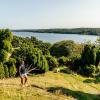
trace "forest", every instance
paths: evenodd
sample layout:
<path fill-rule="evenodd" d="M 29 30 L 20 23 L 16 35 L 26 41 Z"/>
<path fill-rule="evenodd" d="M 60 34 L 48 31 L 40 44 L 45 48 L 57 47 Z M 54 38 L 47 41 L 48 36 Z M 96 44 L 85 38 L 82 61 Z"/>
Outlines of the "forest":
<path fill-rule="evenodd" d="M 62 29 L 61 28 L 58 28 L 54 29 L 22 29 L 16 30 L 12 30 L 12 32 L 31 32 L 44 33 L 53 33 L 66 34 L 75 34 L 88 35 L 100 35 L 100 28 L 68 28 L 70 29 L 66 28 Z"/>
<path fill-rule="evenodd" d="M 79 74 L 84 76 L 91 77 L 95 77 L 100 76 L 100 41 L 99 37 L 98 40 L 94 43 L 89 42 L 82 44 L 76 44 L 74 41 L 70 40 L 66 40 L 62 41 L 52 44 L 41 41 L 34 37 L 28 38 L 29 37 L 24 38 L 16 36 L 13 36 L 13 33 L 8 29 L 1 29 L 0 32 L 0 78 L 16 77 L 19 75 L 18 71 L 21 61 L 25 60 L 25 64 L 27 68 L 30 67 L 30 69 L 35 68 L 37 69 L 35 70 L 34 70 L 30 73 L 42 74 L 40 73 L 45 73 L 49 71 L 53 71 L 55 72 L 59 71 L 61 72 L 65 72 L 65 73 L 69 71 L 70 72 Z"/>

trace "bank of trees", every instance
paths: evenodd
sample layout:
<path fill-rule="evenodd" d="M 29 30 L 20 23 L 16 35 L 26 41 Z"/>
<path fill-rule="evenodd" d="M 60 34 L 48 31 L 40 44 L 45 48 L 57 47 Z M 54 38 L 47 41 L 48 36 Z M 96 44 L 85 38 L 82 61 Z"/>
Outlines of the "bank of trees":
<path fill-rule="evenodd" d="M 10 30 L 6 29 L 2 29 L 1 31 L 0 29 L 0 78 L 8 77 L 15 76 L 16 72 L 15 62 L 16 64 L 16 62 L 14 58 L 10 58 L 10 56 L 12 52 L 12 46 L 11 42 L 13 38 L 13 36 Z"/>
<path fill-rule="evenodd" d="M 28 30 L 23 30 L 25 29 L 19 30 L 12 30 L 15 32 L 36 32 L 40 33 L 38 32 L 43 33 L 54 33 L 67 34 L 76 34 L 89 35 L 99 35 L 100 33 L 100 28 L 79 28 L 65 29 L 67 28 L 63 29 L 59 28 L 57 29 L 42 29 Z"/>
<path fill-rule="evenodd" d="M 88 76 L 94 76 L 99 75 L 100 71 L 99 63 L 100 61 L 100 45 L 99 40 L 97 44 L 88 43 L 82 44 L 77 44 L 70 40 L 63 41 L 52 44 L 43 42 L 34 37 L 28 38 L 29 37 L 24 38 L 16 36 L 13 37 L 13 36 L 10 30 L 6 29 L 7 30 L 0 30 L 0 78 L 18 76 L 18 71 L 21 61 L 24 60 L 27 68 L 30 67 L 30 69 L 34 68 L 39 69 L 35 72 L 42 73 L 46 72 L 50 70 L 51 71 L 62 66 L 69 68 L 70 70 L 83 75 Z M 65 72 L 67 72 L 66 70 Z"/>

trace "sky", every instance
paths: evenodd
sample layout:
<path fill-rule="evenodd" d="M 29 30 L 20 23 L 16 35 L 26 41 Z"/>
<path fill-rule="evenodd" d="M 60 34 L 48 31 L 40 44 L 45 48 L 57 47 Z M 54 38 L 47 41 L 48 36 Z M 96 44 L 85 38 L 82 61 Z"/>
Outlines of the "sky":
<path fill-rule="evenodd" d="M 0 0 L 0 28 L 20 29 L 29 29 L 52 28 L 68 28 L 91 27 L 95 27 L 100 28 L 100 0 Z"/>

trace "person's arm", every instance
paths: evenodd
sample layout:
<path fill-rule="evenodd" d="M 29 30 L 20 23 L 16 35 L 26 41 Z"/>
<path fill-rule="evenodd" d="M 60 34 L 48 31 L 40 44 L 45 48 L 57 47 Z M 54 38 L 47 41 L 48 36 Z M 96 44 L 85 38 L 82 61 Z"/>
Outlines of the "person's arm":
<path fill-rule="evenodd" d="M 19 74 L 21 77 L 21 66 L 19 66 Z"/>

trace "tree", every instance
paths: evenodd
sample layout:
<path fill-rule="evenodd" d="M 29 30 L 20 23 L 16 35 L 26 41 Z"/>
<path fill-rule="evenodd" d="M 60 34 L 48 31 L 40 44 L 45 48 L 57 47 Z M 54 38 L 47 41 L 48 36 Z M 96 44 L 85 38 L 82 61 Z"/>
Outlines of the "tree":
<path fill-rule="evenodd" d="M 59 64 L 56 58 L 51 56 L 46 56 L 47 62 L 48 60 L 49 70 L 53 70 L 54 68 L 58 67 Z"/>
<path fill-rule="evenodd" d="M 86 44 L 84 47 L 84 48 L 81 55 L 82 64 L 83 66 L 88 65 L 92 65 L 90 64 L 95 65 L 96 61 L 96 50 L 95 46 L 90 44 Z"/>
<path fill-rule="evenodd" d="M 28 66 L 32 65 L 30 66 L 33 66 L 31 68 L 37 67 L 39 69 L 44 72 L 49 70 L 49 68 L 45 55 L 44 56 L 42 50 L 38 49 L 40 48 L 34 48 L 34 46 L 32 45 L 23 44 L 21 47 L 13 52 L 12 57 L 14 57 L 17 61 L 19 58 L 25 61 Z"/>
<path fill-rule="evenodd" d="M 2 49 L 0 52 L 0 61 L 4 62 L 7 61 L 8 54 L 6 50 Z"/>
<path fill-rule="evenodd" d="M 9 75 L 10 77 L 14 77 L 16 74 L 16 65 L 15 67 L 16 60 L 14 58 L 10 58 L 8 62 L 7 63 Z"/>
<path fill-rule="evenodd" d="M 5 77 L 4 68 L 2 62 L 0 62 L 0 78 L 4 78 Z"/>
<path fill-rule="evenodd" d="M 74 43 L 73 41 L 69 40 L 65 41 L 63 41 L 55 43 L 50 49 L 50 52 L 52 56 L 60 57 L 63 56 L 67 57 L 71 55 L 73 51 Z"/>
<path fill-rule="evenodd" d="M 96 54 L 96 65 L 95 63 L 96 67 L 99 66 L 100 58 L 100 50 L 98 50 Z"/>
<path fill-rule="evenodd" d="M 69 65 L 70 59 L 66 57 L 62 56 L 63 57 L 58 58 L 59 65 L 66 65 L 64 66 Z"/>
<path fill-rule="evenodd" d="M 7 58 L 9 52 L 10 54 L 12 50 L 11 40 L 12 42 L 13 36 L 10 30 L 6 29 L 2 29 L 1 31 L 0 29 L 0 59 L 3 63 Z"/>
<path fill-rule="evenodd" d="M 4 66 L 4 70 L 6 79 L 7 78 L 9 77 L 8 67 L 5 63 Z"/>

